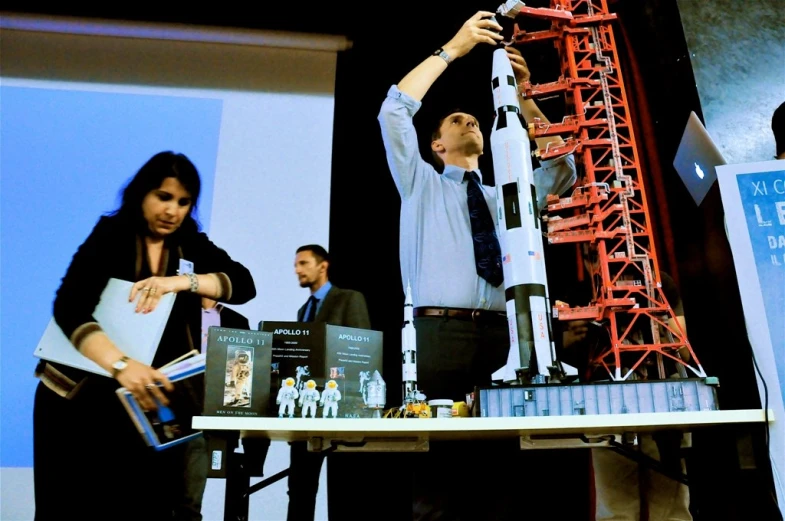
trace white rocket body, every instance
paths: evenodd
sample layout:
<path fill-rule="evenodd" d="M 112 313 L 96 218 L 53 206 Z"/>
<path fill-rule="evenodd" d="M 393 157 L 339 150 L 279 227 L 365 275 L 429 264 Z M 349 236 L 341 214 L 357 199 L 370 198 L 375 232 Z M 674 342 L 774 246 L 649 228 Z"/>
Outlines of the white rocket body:
<path fill-rule="evenodd" d="M 417 381 L 416 348 L 416 332 L 413 321 L 413 307 L 410 284 L 407 283 L 406 294 L 404 306 L 404 324 L 402 330 L 402 357 L 403 361 L 402 372 L 404 399 L 413 395 L 416 389 Z"/>
<path fill-rule="evenodd" d="M 499 235 L 502 256 L 507 317 L 509 326 L 510 346 L 507 364 L 492 376 L 507 382 L 517 380 L 516 371 L 520 371 L 531 380 L 536 380 L 536 375 L 549 376 L 549 367 L 554 364 L 551 336 L 547 284 L 542 238 L 542 230 L 534 184 L 529 137 L 521 115 L 517 84 L 511 64 L 504 49 L 500 48 L 493 52 L 492 80 L 495 117 L 491 137 L 491 144 L 496 186 Z"/>

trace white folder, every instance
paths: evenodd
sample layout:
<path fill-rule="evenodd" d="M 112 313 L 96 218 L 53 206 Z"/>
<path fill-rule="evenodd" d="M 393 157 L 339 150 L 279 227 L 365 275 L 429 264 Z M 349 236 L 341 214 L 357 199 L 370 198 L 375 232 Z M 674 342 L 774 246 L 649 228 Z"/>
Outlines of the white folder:
<path fill-rule="evenodd" d="M 135 312 L 138 295 L 133 303 L 128 301 L 133 282 L 110 278 L 92 315 L 111 341 L 126 355 L 140 362 L 151 365 L 173 306 L 176 294 L 169 293 L 162 296 L 154 311 L 146 314 Z M 49 323 L 34 353 L 36 357 L 106 376 L 112 376 L 94 362 L 80 353 L 52 318 Z"/>

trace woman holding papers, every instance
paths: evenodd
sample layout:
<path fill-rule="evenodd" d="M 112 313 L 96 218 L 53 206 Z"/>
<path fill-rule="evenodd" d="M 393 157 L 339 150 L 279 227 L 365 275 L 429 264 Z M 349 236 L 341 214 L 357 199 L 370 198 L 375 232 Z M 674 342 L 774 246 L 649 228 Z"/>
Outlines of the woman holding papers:
<path fill-rule="evenodd" d="M 156 402 L 167 404 L 166 390 L 171 390 L 171 383 L 157 368 L 198 346 L 201 328 L 201 297 L 240 305 L 255 297 L 256 291 L 250 272 L 200 232 L 194 214 L 200 193 L 200 179 L 196 168 L 185 155 L 162 151 L 151 158 L 124 188 L 120 210 L 102 217 L 76 252 L 58 290 L 54 304 L 54 319 L 76 350 L 113 376 L 109 377 L 57 363 L 42 361 L 37 371 L 40 380 L 35 399 L 34 422 L 34 455 L 36 520 L 61 519 L 153 520 L 174 518 L 171 510 L 183 491 L 183 457 L 178 446 L 157 453 L 147 447 L 114 392 L 120 386 L 128 388 L 145 408 L 156 408 Z M 137 313 L 151 314 L 166 295 L 174 294 L 174 302 L 150 365 L 119 349 L 92 315 L 110 279 L 129 281 L 130 292 L 121 299 Z M 142 352 L 145 346 L 133 346 Z"/>

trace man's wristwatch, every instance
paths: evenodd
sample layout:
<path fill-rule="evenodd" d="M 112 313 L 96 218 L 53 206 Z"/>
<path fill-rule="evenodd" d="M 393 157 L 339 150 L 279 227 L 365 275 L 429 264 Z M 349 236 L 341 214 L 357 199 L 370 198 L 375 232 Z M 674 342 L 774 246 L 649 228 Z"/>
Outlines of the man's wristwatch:
<path fill-rule="evenodd" d="M 127 361 L 129 360 L 129 356 L 123 356 L 117 361 L 112 364 L 112 378 L 116 378 L 118 374 L 122 371 L 128 367 Z"/>
<path fill-rule="evenodd" d="M 443 48 L 439 48 L 431 55 L 436 56 L 437 56 L 441 58 L 448 64 L 450 64 L 453 60 L 444 50 Z"/>

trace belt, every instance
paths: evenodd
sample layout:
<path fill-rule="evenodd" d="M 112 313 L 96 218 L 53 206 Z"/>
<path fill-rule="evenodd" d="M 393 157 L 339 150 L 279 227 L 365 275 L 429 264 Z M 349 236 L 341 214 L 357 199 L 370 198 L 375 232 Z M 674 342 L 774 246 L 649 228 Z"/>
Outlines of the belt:
<path fill-rule="evenodd" d="M 492 310 L 478 309 L 452 308 L 440 307 L 418 307 L 413 310 L 414 317 L 441 317 L 478 322 L 506 322 L 506 313 Z"/>

